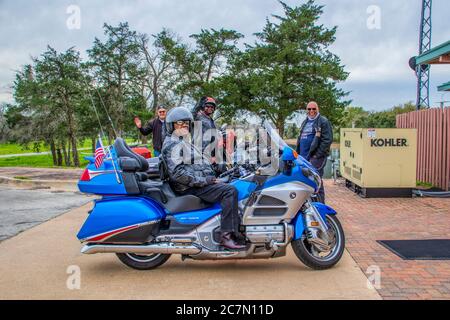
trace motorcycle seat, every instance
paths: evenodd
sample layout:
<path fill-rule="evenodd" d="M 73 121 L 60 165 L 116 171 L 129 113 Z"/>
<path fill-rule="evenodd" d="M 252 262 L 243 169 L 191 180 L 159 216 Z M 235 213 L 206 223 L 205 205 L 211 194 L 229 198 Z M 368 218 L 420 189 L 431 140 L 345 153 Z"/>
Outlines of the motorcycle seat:
<path fill-rule="evenodd" d="M 200 210 L 210 207 L 212 205 L 203 201 L 199 198 L 195 196 L 191 195 L 176 195 L 171 188 L 168 182 L 155 181 L 151 181 L 139 182 L 140 189 L 143 190 L 143 194 L 155 200 L 160 204 L 168 211 L 169 215 L 173 215 L 186 212 Z"/>

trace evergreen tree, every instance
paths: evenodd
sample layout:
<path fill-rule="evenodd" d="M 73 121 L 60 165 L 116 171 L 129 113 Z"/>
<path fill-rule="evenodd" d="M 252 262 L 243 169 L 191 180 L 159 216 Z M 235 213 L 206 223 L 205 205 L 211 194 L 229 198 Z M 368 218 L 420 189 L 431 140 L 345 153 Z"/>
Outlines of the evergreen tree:
<path fill-rule="evenodd" d="M 236 114 L 248 112 L 262 116 L 262 111 L 277 127 L 283 133 L 285 121 L 301 108 L 305 108 L 307 103 L 312 100 L 316 100 L 321 108 L 321 113 L 329 118 L 333 122 L 339 119 L 345 106 L 349 103 L 342 100 L 347 94 L 336 87 L 337 83 L 346 79 L 348 75 L 341 64 L 339 57 L 329 51 L 329 46 L 335 42 L 336 27 L 329 29 L 318 23 L 323 10 L 323 6 L 317 5 L 311 0 L 298 7 L 289 7 L 286 3 L 280 2 L 284 9 L 284 16 L 273 16 L 274 22 L 268 19 L 263 30 L 256 34 L 258 40 L 252 45 L 248 45 L 244 52 L 232 55 L 228 74 L 217 81 L 221 91 L 220 99 L 228 107 L 224 110 L 229 114 Z"/>

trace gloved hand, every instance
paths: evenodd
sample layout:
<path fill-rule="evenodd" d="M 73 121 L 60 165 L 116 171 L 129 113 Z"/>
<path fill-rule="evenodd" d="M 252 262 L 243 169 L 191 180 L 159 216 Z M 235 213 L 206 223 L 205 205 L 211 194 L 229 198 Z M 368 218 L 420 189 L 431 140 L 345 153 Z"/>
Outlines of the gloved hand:
<path fill-rule="evenodd" d="M 207 184 L 210 185 L 215 184 L 217 179 L 215 178 L 217 177 L 211 176 L 207 176 L 206 179 Z"/>
<path fill-rule="evenodd" d="M 213 167 L 216 173 L 219 175 L 227 171 L 227 168 L 226 164 L 213 164 Z"/>

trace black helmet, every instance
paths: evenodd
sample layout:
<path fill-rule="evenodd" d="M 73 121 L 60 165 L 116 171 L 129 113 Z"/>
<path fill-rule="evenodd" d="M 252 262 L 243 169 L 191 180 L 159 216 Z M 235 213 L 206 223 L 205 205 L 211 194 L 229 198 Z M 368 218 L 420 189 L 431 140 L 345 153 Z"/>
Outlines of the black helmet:
<path fill-rule="evenodd" d="M 168 134 L 172 134 L 174 130 L 174 123 L 178 121 L 189 121 L 193 122 L 194 121 L 193 117 L 191 113 L 187 108 L 183 107 L 177 107 L 172 109 L 168 112 L 165 122 L 166 120 L 166 130 Z"/>
<path fill-rule="evenodd" d="M 217 107 L 217 103 L 215 99 L 211 97 L 210 97 L 205 96 L 200 99 L 195 108 L 195 112 L 197 112 L 201 110 L 204 110 L 206 105 L 213 105 L 216 109 Z"/>

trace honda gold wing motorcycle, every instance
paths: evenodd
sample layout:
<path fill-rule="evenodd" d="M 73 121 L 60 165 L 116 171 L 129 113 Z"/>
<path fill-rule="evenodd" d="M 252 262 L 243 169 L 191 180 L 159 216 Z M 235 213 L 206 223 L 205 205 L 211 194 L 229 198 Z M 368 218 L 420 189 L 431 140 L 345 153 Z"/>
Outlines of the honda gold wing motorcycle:
<path fill-rule="evenodd" d="M 309 267 L 318 270 L 331 268 L 342 258 L 345 245 L 344 232 L 334 210 L 328 206 L 312 200 L 319 189 L 322 181 L 316 169 L 286 144 L 271 124 L 266 122 L 263 126 L 279 151 L 280 169 L 268 170 L 263 166 L 238 165 L 221 176 L 238 190 L 239 210 L 242 219 L 241 231 L 245 238 L 246 246 L 245 250 L 234 251 L 220 246 L 220 205 L 216 203 L 206 203 L 191 195 L 180 196 L 174 193 L 170 187 L 164 162 L 157 158 L 147 160 L 133 152 L 121 137 L 116 140 L 102 166 L 96 169 L 93 158 L 89 158 L 90 162 L 78 183 L 79 190 L 84 193 L 94 194 L 99 196 L 77 236 L 84 245 L 81 252 L 85 254 L 114 253 L 126 265 L 137 270 L 148 270 L 161 266 L 174 254 L 180 255 L 183 260 L 269 259 L 285 256 L 289 243 L 300 261 Z"/>

